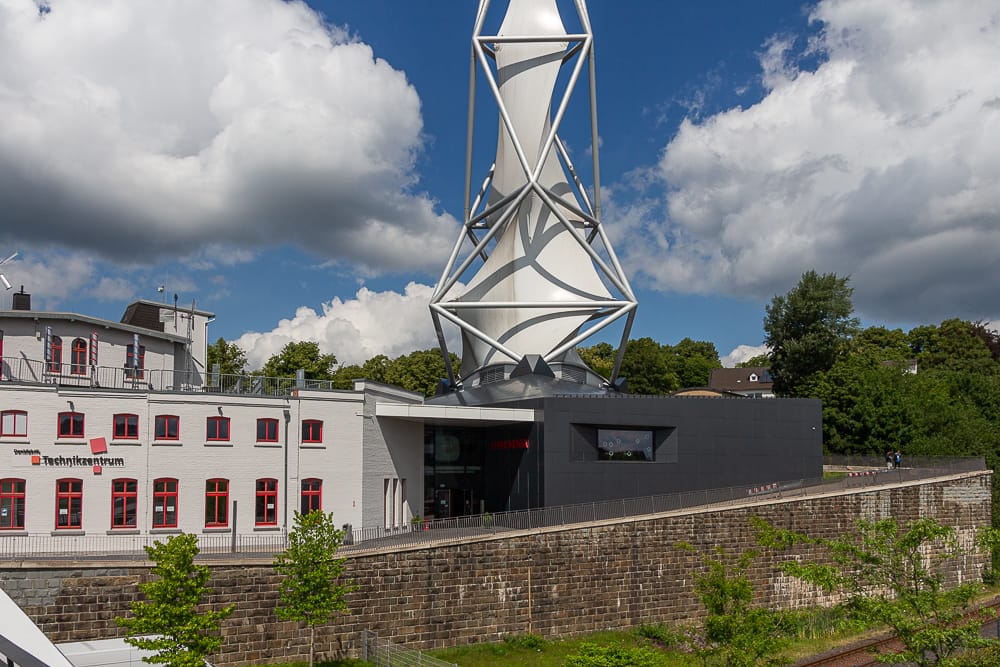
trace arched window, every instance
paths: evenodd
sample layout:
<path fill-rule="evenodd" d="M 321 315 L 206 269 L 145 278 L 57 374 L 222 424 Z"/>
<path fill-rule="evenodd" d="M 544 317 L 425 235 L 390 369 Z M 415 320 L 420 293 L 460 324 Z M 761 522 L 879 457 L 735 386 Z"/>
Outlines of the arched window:
<path fill-rule="evenodd" d="M 259 526 L 270 525 L 277 525 L 277 479 L 257 479 L 256 484 L 255 511 L 255 525 Z"/>
<path fill-rule="evenodd" d="M 206 437 L 207 441 L 230 441 L 230 418 L 219 416 L 212 416 L 207 418 Z"/>
<path fill-rule="evenodd" d="M 228 506 L 229 484 L 227 479 L 210 479 L 206 481 L 205 512 L 205 527 L 223 527 L 228 526 Z"/>
<path fill-rule="evenodd" d="M 160 478 L 153 481 L 153 511 L 152 528 L 177 528 L 178 486 L 178 479 L 168 478 Z"/>
<path fill-rule="evenodd" d="M 123 413 L 114 415 L 113 420 L 113 439 L 138 439 L 138 414 Z"/>
<path fill-rule="evenodd" d="M 61 479 L 56 481 L 56 529 L 82 529 L 82 479 Z"/>
<path fill-rule="evenodd" d="M 314 510 L 322 510 L 322 480 L 314 478 L 309 478 L 301 480 L 301 504 L 300 513 L 304 515 Z"/>
<path fill-rule="evenodd" d="M 58 414 L 58 425 L 57 434 L 59 438 L 84 438 L 84 414 L 77 412 L 63 412 Z"/>
<path fill-rule="evenodd" d="M 75 338 L 72 344 L 71 351 L 71 366 L 70 370 L 71 374 L 80 375 L 86 374 L 88 358 L 87 351 L 87 342 L 81 338 Z"/>
<path fill-rule="evenodd" d="M 278 420 L 271 418 L 261 418 L 257 420 L 257 442 L 278 442 Z"/>
<path fill-rule="evenodd" d="M 12 530 L 25 529 L 25 479 L 8 478 L 0 480 L 0 530 Z"/>
<path fill-rule="evenodd" d="M 62 342 L 61 337 L 53 335 L 50 340 L 50 353 L 48 369 L 50 373 L 61 373 L 62 355 Z"/>
<path fill-rule="evenodd" d="M 112 528 L 135 528 L 137 513 L 137 481 L 133 479 L 114 479 L 112 483 Z"/>

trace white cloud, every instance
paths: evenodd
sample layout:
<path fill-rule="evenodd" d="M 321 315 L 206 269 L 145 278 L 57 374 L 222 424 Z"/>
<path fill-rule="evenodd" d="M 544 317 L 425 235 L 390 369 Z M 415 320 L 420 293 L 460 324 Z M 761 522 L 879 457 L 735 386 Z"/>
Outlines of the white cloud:
<path fill-rule="evenodd" d="M 417 193 L 414 163 L 423 145 L 420 99 L 403 74 L 375 56 L 369 46 L 328 24 L 302 2 L 275 0 L 175 0 L 109 0 L 97 4 L 60 0 L 47 1 L 43 12 L 34 0 L 0 0 L 0 198 L 4 203 L 4 240 L 16 231 L 18 243 L 59 243 L 123 261 L 199 254 L 203 244 L 232 250 L 232 262 L 244 261 L 255 248 L 288 243 L 373 273 L 439 267 L 455 226 L 427 195 Z"/>
<path fill-rule="evenodd" d="M 765 98 L 747 109 L 734 108 L 699 122 L 685 121 L 665 149 L 657 171 L 668 188 L 658 211 L 625 209 L 622 252 L 638 281 L 657 289 L 761 297 L 788 291 L 807 268 L 851 276 L 857 309 L 870 317 L 900 321 L 936 321 L 953 315 L 976 319 L 1000 316 L 995 296 L 996 269 L 1000 260 L 1000 102 L 1000 8 L 994 0 L 965 1 L 960 8 L 943 0 L 826 0 L 816 6 L 811 17 L 824 29 L 798 54 L 786 38 L 769 40 L 761 57 Z M 820 63 L 812 72 L 799 66 L 802 54 L 819 56 Z"/>
<path fill-rule="evenodd" d="M 353 299 L 342 300 L 338 297 L 324 305 L 321 314 L 308 307 L 299 307 L 293 318 L 281 320 L 270 332 L 248 332 L 233 342 L 246 351 L 251 368 L 258 368 L 288 343 L 305 340 L 317 342 L 324 353 L 334 353 L 341 364 L 361 363 L 378 354 L 384 354 L 392 358 L 418 350 L 436 348 L 437 342 L 428 308 L 433 286 L 410 282 L 402 293 L 391 291 L 374 292 L 364 287 L 360 288 Z M 447 331 L 449 348 L 460 355 L 461 351 L 457 330 L 449 327 Z"/>
<path fill-rule="evenodd" d="M 746 361 L 754 357 L 769 353 L 769 348 L 765 345 L 752 346 L 740 344 L 720 360 L 724 368 L 735 368 L 738 364 Z"/>

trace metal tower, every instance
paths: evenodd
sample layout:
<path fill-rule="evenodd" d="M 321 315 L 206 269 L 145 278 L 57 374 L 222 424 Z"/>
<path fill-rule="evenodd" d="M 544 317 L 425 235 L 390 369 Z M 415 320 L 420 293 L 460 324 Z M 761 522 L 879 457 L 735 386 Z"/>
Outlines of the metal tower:
<path fill-rule="evenodd" d="M 601 225 L 598 138 L 593 37 L 585 0 L 574 1 L 582 33 L 567 34 L 555 0 L 510 0 L 498 35 L 482 34 L 491 0 L 480 0 L 472 39 L 465 188 L 464 224 L 429 304 L 451 383 L 481 384 L 529 355 L 538 355 L 547 363 L 586 368 L 574 350 L 579 343 L 626 315 L 626 320 L 609 385 L 615 384 L 638 302 Z M 578 176 L 558 132 L 586 63 L 589 76 L 593 201 Z M 496 155 L 478 192 L 472 197 L 473 146 L 477 73 L 485 79 L 497 106 L 500 122 Z M 442 318 L 461 327 L 463 344 L 461 378 L 455 378 L 442 329 Z"/>

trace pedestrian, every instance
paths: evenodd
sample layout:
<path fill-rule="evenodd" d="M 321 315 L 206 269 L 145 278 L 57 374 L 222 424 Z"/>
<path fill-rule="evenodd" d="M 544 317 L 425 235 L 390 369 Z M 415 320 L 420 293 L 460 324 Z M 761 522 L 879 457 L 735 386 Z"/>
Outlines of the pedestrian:
<path fill-rule="evenodd" d="M 894 455 L 894 466 L 898 469 L 901 465 L 901 451 L 897 449 Z"/>
<path fill-rule="evenodd" d="M 891 449 L 886 451 L 885 456 L 886 468 L 889 470 L 893 469 L 894 455 Z"/>

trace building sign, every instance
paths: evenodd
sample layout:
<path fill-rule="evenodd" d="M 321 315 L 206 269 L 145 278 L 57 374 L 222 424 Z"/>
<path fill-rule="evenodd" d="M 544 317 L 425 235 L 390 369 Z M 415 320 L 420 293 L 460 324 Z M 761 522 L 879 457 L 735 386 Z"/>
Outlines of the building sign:
<path fill-rule="evenodd" d="M 32 455 L 31 459 L 32 465 L 38 465 L 48 467 L 90 467 L 95 470 L 100 467 L 125 467 L 125 459 L 122 457 L 93 457 L 71 456 L 58 456 Z"/>
<path fill-rule="evenodd" d="M 511 439 L 504 439 L 491 441 L 489 445 L 490 449 L 494 451 L 505 450 L 528 450 L 530 442 L 528 438 L 513 438 Z"/>

